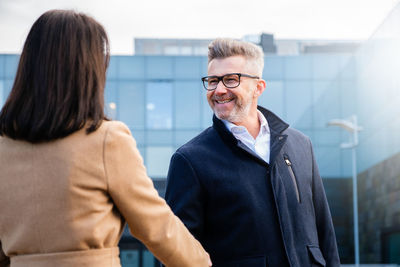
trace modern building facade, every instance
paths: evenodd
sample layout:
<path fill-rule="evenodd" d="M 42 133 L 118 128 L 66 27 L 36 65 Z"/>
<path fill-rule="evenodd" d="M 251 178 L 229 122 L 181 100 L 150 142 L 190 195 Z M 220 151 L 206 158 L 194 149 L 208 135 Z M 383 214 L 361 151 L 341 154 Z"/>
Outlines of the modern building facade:
<path fill-rule="evenodd" d="M 181 55 L 189 56 L 192 55 L 206 55 L 208 50 L 207 51 L 208 44 L 213 40 L 209 39 L 167 39 L 145 38 L 134 38 L 134 50 L 136 55 L 174 55 L 172 56 Z"/>
<path fill-rule="evenodd" d="M 247 35 L 242 38 L 243 40 L 257 44 L 261 47 L 265 55 L 281 55 L 279 56 L 306 54 L 346 53 L 354 53 L 360 45 L 360 41 L 352 40 L 309 40 L 287 39 L 275 39 L 273 34 L 263 33 L 259 35 Z M 176 39 L 172 38 L 168 39 L 146 38 L 134 38 L 134 55 L 146 55 L 183 56 L 207 56 L 208 45 L 213 39 Z"/>
<path fill-rule="evenodd" d="M 341 129 L 327 128 L 329 120 L 357 115 L 363 130 L 360 134 L 357 154 L 358 192 L 361 263 L 400 263 L 400 75 L 396 74 L 400 67 L 400 6 L 397 6 L 371 38 L 351 51 L 325 49 L 309 50 L 290 55 L 266 54 L 263 77 L 267 82 L 267 88 L 260 98 L 260 103 L 280 116 L 292 126 L 307 134 L 313 142 L 320 171 L 323 178 L 334 221 L 342 263 L 354 262 L 353 237 L 353 221 L 351 175 L 351 154 L 349 150 L 340 149 L 340 144 L 348 139 L 348 134 Z M 199 78 L 206 75 L 207 59 L 206 55 L 154 55 L 150 53 L 131 56 L 112 56 L 108 71 L 105 93 L 107 114 L 112 118 L 125 122 L 132 131 L 144 160 L 149 175 L 153 180 L 160 194 L 164 194 L 166 176 L 171 155 L 180 146 L 211 125 L 212 113 L 206 100 L 206 93 Z M 121 258 L 124 266 L 154 266 L 156 262 L 150 253 L 126 231 L 121 241 Z M 0 58 L 0 108 L 11 90 L 19 56 L 2 54 Z M 175 52 L 187 49 L 178 47 Z M 274 48 L 279 52 L 279 45 Z"/>

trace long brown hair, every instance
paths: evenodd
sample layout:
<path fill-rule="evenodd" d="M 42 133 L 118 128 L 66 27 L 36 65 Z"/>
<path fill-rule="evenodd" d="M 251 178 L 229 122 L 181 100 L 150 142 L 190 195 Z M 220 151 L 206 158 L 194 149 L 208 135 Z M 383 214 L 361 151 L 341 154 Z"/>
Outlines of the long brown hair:
<path fill-rule="evenodd" d="M 104 91 L 106 76 L 106 71 L 110 57 L 108 37 L 103 27 L 94 19 L 84 14 L 69 10 L 50 10 L 39 17 L 32 27 L 24 44 L 12 90 L 5 104 L 0 113 L 0 135 L 5 135 L 11 138 L 24 140 L 34 143 L 52 140 L 66 136 L 82 128 L 87 124 L 87 133 L 95 131 L 105 118 L 104 111 Z"/>

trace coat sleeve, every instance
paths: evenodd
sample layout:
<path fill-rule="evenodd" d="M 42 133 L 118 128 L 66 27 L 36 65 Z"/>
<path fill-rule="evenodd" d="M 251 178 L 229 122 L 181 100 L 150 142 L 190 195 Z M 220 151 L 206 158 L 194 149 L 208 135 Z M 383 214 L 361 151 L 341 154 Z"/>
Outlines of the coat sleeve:
<path fill-rule="evenodd" d="M 0 267 L 9 267 L 10 265 L 10 261 L 9 259 L 5 254 L 2 248 L 1 241 L 0 242 Z"/>
<path fill-rule="evenodd" d="M 128 128 L 122 123 L 113 123 L 107 131 L 104 143 L 104 163 L 107 182 L 110 195 L 118 209 L 127 222 L 131 231 L 132 235 L 139 239 L 161 262 L 167 266 L 208 266 L 208 256 L 200 244 L 190 233 L 185 227 L 183 223 L 173 213 L 170 208 L 166 203 L 158 194 L 154 187 L 151 179 L 147 176 L 143 161 Z"/>
<path fill-rule="evenodd" d="M 204 206 L 203 191 L 195 171 L 187 158 L 183 154 L 176 152 L 171 159 L 167 180 L 166 194 L 165 198 L 167 202 L 171 207 L 174 212 L 183 222 L 189 230 L 197 239 L 201 241 L 203 236 L 204 218 Z"/>
<path fill-rule="evenodd" d="M 315 213 L 317 230 L 318 234 L 319 244 L 320 249 L 325 259 L 326 263 L 326 267 L 339 267 L 340 263 L 337 246 L 335 233 L 329 208 L 323 185 L 316 162 L 312 146 L 310 141 L 311 155 L 312 153 L 313 175 L 313 198 Z"/>

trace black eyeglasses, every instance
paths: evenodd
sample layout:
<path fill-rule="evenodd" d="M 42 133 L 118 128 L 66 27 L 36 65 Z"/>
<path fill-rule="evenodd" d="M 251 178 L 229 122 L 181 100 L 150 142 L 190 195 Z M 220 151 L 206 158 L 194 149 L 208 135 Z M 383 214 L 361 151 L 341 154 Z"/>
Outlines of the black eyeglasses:
<path fill-rule="evenodd" d="M 228 88 L 235 88 L 239 86 L 240 84 L 240 78 L 242 77 L 246 77 L 255 79 L 259 79 L 259 77 L 257 76 L 253 76 L 245 74 L 239 73 L 231 73 L 221 76 L 208 76 L 201 78 L 204 88 L 209 91 L 215 90 L 217 87 L 219 82 L 222 81 L 223 85 Z"/>

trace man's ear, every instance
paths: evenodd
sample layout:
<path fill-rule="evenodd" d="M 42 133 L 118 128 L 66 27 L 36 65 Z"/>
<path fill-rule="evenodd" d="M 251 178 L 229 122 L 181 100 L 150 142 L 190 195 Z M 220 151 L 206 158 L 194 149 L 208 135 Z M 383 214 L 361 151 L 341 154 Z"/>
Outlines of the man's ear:
<path fill-rule="evenodd" d="M 266 84 L 265 80 L 261 79 L 260 78 L 257 82 L 257 86 L 255 92 L 254 90 L 254 95 L 255 97 L 259 97 L 264 91 L 266 87 Z"/>

